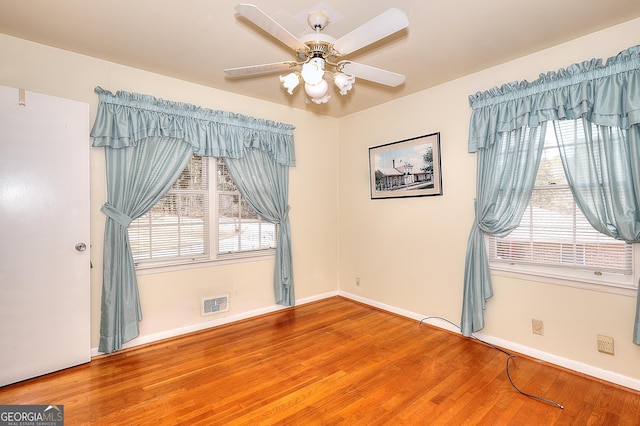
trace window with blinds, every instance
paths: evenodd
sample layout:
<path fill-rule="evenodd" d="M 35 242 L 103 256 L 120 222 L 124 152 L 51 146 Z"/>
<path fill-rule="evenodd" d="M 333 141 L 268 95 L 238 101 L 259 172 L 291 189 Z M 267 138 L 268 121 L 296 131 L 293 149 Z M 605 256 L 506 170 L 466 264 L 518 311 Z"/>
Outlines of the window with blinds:
<path fill-rule="evenodd" d="M 177 265 L 268 254 L 275 249 L 277 226 L 261 218 L 242 197 L 230 177 L 224 161 L 217 158 L 205 158 L 194 155 L 178 179 L 164 197 L 155 204 L 153 208 L 130 224 L 128 231 L 133 258 L 137 268 Z"/>
<path fill-rule="evenodd" d="M 550 122 L 548 129 L 540 165 L 531 199 L 517 228 L 504 238 L 488 236 L 490 263 L 495 267 L 511 265 L 516 270 L 526 268 L 530 271 L 537 267 L 539 271 L 551 271 L 552 275 L 562 269 L 569 275 L 575 275 L 578 271 L 582 272 L 581 277 L 593 277 L 598 284 L 606 284 L 610 281 L 623 285 L 634 286 L 633 255 L 634 245 L 606 236 L 593 228 L 575 203 L 564 173 L 553 128 Z"/>
<path fill-rule="evenodd" d="M 181 261 L 201 259 L 207 259 L 209 250 L 209 210 L 208 175 L 207 162 L 200 157 L 193 156 L 178 179 L 164 197 L 157 202 L 147 213 L 132 222 L 128 228 L 131 250 L 135 264 L 170 259 Z"/>
<path fill-rule="evenodd" d="M 238 253 L 249 253 L 255 251 L 274 249 L 276 245 L 276 224 L 265 220 L 258 214 L 240 194 L 232 180 L 223 159 L 217 159 L 216 164 L 216 195 L 218 217 L 217 221 L 218 241 L 218 255 Z"/>

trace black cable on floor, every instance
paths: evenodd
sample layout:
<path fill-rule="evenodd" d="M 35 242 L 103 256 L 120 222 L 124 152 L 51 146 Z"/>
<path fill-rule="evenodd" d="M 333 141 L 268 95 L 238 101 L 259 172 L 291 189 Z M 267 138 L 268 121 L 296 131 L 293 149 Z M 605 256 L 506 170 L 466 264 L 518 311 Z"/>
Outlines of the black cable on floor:
<path fill-rule="evenodd" d="M 530 398 L 556 406 L 557 408 L 564 409 L 564 406 L 559 403 L 552 400 L 548 399 L 525 392 L 516 386 L 511 377 L 509 367 L 510 361 L 517 356 L 512 354 L 501 348 L 482 340 L 471 334 L 470 337 L 482 343 L 487 346 L 499 351 L 507 355 L 506 366 L 506 371 L 507 377 L 510 383 L 515 390 L 521 394 Z M 437 316 L 430 316 L 422 319 L 419 323 L 421 326 L 424 321 L 431 319 L 438 319 L 446 322 L 461 330 L 460 326 L 445 318 Z"/>

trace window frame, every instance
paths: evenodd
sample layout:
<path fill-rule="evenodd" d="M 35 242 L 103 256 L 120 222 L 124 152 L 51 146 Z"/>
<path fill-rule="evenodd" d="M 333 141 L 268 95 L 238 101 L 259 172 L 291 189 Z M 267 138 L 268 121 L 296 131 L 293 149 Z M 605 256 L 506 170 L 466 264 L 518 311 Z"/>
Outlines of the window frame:
<path fill-rule="evenodd" d="M 238 191 L 218 191 L 217 178 L 217 162 L 220 158 L 203 156 L 202 160 L 207 162 L 208 218 L 208 232 L 205 229 L 205 236 L 208 233 L 208 240 L 203 243 L 210 253 L 189 258 L 170 258 L 150 260 L 134 260 L 136 275 L 142 275 L 183 270 L 246 262 L 270 260 L 275 259 L 276 247 L 223 253 L 219 252 L 219 212 L 217 205 L 220 193 L 229 194 L 233 192 L 238 194 L 242 198 Z M 277 245 L 279 230 L 279 226 L 275 223 L 275 239 Z M 265 222 L 272 223 L 263 219 Z"/>
<path fill-rule="evenodd" d="M 607 273 L 597 275 L 590 271 L 558 266 L 547 267 L 539 265 L 528 265 L 489 261 L 489 266 L 493 275 L 520 279 L 589 290 L 635 297 L 637 296 L 639 275 L 637 266 L 640 261 L 640 252 L 637 248 L 637 244 L 633 244 L 632 252 L 633 271 L 628 279 L 621 279 L 613 274 Z M 487 252 L 489 253 L 489 239 L 492 235 L 485 235 L 485 243 Z"/>
<path fill-rule="evenodd" d="M 496 260 L 497 242 L 498 238 L 492 235 L 486 234 L 484 239 L 489 261 L 489 267 L 492 273 L 498 276 L 503 276 L 546 283 L 580 288 L 635 297 L 638 290 L 638 281 L 640 277 L 640 249 L 637 244 L 631 244 L 631 274 L 625 274 L 603 271 L 595 271 L 591 269 L 582 269 L 578 266 L 572 265 L 553 264 L 545 265 L 541 263 L 513 262 L 506 260 Z M 534 190 L 563 189 L 566 185 L 567 189 L 569 184 L 557 184 L 553 182 L 547 186 L 534 188 Z M 547 128 L 547 138 L 552 137 L 552 125 Z M 559 240 L 551 241 L 552 243 L 562 244 Z M 574 234 L 576 224 L 574 220 Z"/>

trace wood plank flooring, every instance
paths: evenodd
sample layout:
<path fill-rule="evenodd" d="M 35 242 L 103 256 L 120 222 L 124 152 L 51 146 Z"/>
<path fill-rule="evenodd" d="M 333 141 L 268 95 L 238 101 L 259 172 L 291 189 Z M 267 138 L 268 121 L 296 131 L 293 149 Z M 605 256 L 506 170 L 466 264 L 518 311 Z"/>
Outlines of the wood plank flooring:
<path fill-rule="evenodd" d="M 497 425 L 640 425 L 640 393 L 598 381 L 521 356 L 511 366 L 512 379 L 523 391 L 559 402 L 564 409 L 520 395 L 510 384 L 505 371 L 506 355 L 479 342 L 339 297 L 334 297 L 260 317 L 96 359 L 90 363 L 13 385 L 0 388 L 0 404 L 63 404 L 67 425 Z"/>

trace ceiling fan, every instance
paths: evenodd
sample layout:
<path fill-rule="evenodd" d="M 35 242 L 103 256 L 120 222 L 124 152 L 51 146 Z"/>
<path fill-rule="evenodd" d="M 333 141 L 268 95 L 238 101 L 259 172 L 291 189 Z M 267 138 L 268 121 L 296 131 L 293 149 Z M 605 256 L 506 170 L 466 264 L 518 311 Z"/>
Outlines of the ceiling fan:
<path fill-rule="evenodd" d="M 289 94 L 302 82 L 311 101 L 317 104 L 325 103 L 329 100 L 328 85 L 325 75 L 329 75 L 341 94 L 345 95 L 352 87 L 356 77 L 391 87 L 397 86 L 405 82 L 405 76 L 397 73 L 354 62 L 343 57 L 380 40 L 409 26 L 408 18 L 404 12 L 396 8 L 391 8 L 343 36 L 337 39 L 321 32 L 329 23 L 329 16 L 322 11 L 309 12 L 307 22 L 314 32 L 297 38 L 253 4 L 240 4 L 234 7 L 237 13 L 295 51 L 297 60 L 225 69 L 225 75 L 232 77 L 243 77 L 275 72 L 291 71 L 288 75 L 280 75 L 280 81 Z M 327 66 L 334 68 L 335 72 L 328 71 Z"/>

